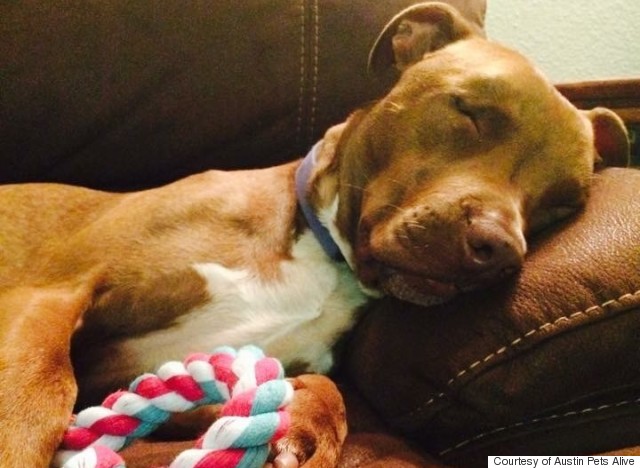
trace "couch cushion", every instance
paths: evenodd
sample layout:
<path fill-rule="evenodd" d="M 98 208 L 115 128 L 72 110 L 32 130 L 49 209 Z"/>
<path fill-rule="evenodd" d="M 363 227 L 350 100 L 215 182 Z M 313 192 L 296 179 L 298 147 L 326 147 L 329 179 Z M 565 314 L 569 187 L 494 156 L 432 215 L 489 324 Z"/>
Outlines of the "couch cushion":
<path fill-rule="evenodd" d="M 366 75 L 368 49 L 388 19 L 415 0 L 390 0 L 382 2 L 367 0 L 301 0 L 186 2 L 182 1 L 110 0 L 95 2 L 67 0 L 63 1 L 3 2 L 0 6 L 1 103 L 0 108 L 0 183 L 45 180 L 80 184 L 103 188 L 134 188 L 160 184 L 205 169 L 267 166 L 303 155 L 328 126 L 344 120 L 352 109 L 381 95 L 385 85 Z M 486 0 L 449 0 L 482 26 Z"/>
<path fill-rule="evenodd" d="M 456 466 L 485 463 L 487 454 L 577 454 L 611 450 L 640 442 L 640 222 L 640 171 L 632 169 L 609 169 L 596 176 L 592 195 L 582 215 L 540 235 L 535 241 L 520 276 L 486 291 L 466 295 L 443 306 L 427 309 L 390 299 L 381 300 L 365 317 L 350 348 L 348 372 L 358 389 L 388 423 L 421 443 L 431 453 Z"/>

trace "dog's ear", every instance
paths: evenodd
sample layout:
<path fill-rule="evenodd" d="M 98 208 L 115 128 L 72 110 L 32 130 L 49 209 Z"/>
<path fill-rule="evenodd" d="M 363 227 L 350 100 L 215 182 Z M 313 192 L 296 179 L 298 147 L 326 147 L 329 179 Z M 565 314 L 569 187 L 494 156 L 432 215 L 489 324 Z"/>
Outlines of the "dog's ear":
<path fill-rule="evenodd" d="M 591 122 L 593 128 L 594 142 L 596 153 L 596 157 L 594 164 L 596 170 L 608 166 L 625 167 L 629 165 L 630 159 L 630 144 L 628 134 L 625 126 L 621 118 L 612 111 L 606 108 L 598 107 L 584 113 Z"/>
<path fill-rule="evenodd" d="M 368 66 L 369 72 L 375 75 L 380 75 L 393 66 L 399 71 L 403 71 L 412 64 L 420 60 L 427 53 L 441 48 L 451 43 L 473 35 L 483 35 L 482 29 L 477 25 L 468 21 L 453 7 L 447 4 L 438 2 L 428 2 L 417 4 L 409 7 L 397 14 L 384 28 L 376 40 L 370 52 Z"/>
<path fill-rule="evenodd" d="M 313 171 L 310 176 L 308 183 L 312 188 L 310 196 L 316 206 L 324 206 L 327 201 L 333 199 L 337 191 L 338 183 L 337 164 L 338 166 L 337 155 L 338 143 L 349 121 L 336 125 L 328 129 L 319 145 L 315 158 L 315 162 Z"/>

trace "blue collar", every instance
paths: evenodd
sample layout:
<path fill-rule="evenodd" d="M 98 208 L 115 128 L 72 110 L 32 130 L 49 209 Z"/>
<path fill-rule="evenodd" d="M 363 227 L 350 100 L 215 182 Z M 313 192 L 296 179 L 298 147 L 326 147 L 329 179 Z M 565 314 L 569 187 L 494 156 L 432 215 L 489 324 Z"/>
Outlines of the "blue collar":
<path fill-rule="evenodd" d="M 327 255 L 331 258 L 337 260 L 342 260 L 343 256 L 338 246 L 335 242 L 326 226 L 320 221 L 311 205 L 310 205 L 307 197 L 308 193 L 308 183 L 310 175 L 316 163 L 316 154 L 322 141 L 316 143 L 304 159 L 296 171 L 295 180 L 295 188 L 298 203 L 311 230 Z"/>

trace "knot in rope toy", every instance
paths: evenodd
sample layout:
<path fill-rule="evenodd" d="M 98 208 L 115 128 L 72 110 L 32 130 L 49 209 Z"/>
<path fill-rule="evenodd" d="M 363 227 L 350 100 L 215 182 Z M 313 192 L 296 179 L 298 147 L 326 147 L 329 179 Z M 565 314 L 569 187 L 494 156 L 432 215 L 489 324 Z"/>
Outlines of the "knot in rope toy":
<path fill-rule="evenodd" d="M 87 408 L 78 413 L 73 423 L 65 433 L 54 463 L 65 468 L 124 468 L 124 461 L 116 453 L 136 439 L 150 434 L 174 413 L 185 412 L 204 405 L 224 403 L 220 416 L 197 442 L 195 448 L 181 453 L 171 464 L 171 468 L 211 468 L 262 467 L 269 456 L 269 446 L 286 434 L 291 422 L 285 408 L 293 398 L 293 387 L 284 378 L 283 367 L 277 359 L 268 357 L 257 347 L 247 346 L 237 350 L 228 347 L 218 348 L 211 355 L 200 353 L 190 355 L 182 362 L 173 361 L 163 364 L 155 374 L 143 374 L 132 382 L 128 391 L 119 391 L 108 396 L 100 406 Z"/>

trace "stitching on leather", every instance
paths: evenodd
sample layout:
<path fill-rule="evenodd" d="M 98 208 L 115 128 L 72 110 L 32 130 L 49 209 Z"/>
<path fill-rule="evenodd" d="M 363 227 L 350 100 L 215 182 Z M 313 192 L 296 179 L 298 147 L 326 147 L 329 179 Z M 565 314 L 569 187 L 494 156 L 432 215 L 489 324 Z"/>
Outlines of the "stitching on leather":
<path fill-rule="evenodd" d="M 636 404 L 640 404 L 640 398 L 633 400 L 626 400 L 610 404 L 606 404 L 596 407 L 591 407 L 576 411 L 571 411 L 561 414 L 556 414 L 526 421 L 522 421 L 506 426 L 502 426 L 486 432 L 477 435 L 439 452 L 439 456 L 447 455 L 459 450 L 472 443 L 478 441 L 487 437 L 510 429 L 521 428 L 554 420 L 587 414 Z M 637 292 L 633 294 L 639 294 Z"/>
<path fill-rule="evenodd" d="M 446 383 L 450 387 L 461 378 L 468 373 L 479 366 L 487 363 L 506 352 L 517 345 L 549 327 L 565 321 L 570 321 L 582 316 L 588 315 L 595 311 L 603 309 L 627 299 L 632 299 L 637 296 L 640 296 L 640 289 L 632 293 L 626 293 L 620 296 L 616 299 L 609 300 L 604 302 L 599 305 L 592 306 L 582 311 L 578 311 L 568 315 L 560 317 L 552 322 L 548 322 L 525 333 L 508 344 L 489 354 L 483 358 L 474 362 L 466 368 L 460 371 Z M 402 420 L 417 414 L 426 410 L 437 401 L 446 397 L 446 392 L 440 392 L 418 407 L 399 419 Z"/>
<path fill-rule="evenodd" d="M 313 22 L 314 32 L 313 55 L 313 73 L 312 84 L 311 107 L 311 112 L 309 126 L 309 138 L 313 138 L 315 127 L 315 123 L 317 107 L 317 92 L 318 86 L 319 64 L 319 11 L 318 0 L 314 0 L 313 5 Z"/>
<path fill-rule="evenodd" d="M 305 0 L 300 0 L 300 66 L 299 71 L 300 75 L 299 86 L 298 113 L 296 133 L 300 142 L 304 143 L 302 134 L 304 105 L 305 83 L 305 76 L 306 70 L 305 63 L 306 45 L 305 47 L 306 37 L 306 28 L 305 24 L 306 18 L 306 9 Z"/>
<path fill-rule="evenodd" d="M 604 309 L 621 301 L 627 299 L 631 299 L 636 296 L 640 296 L 640 290 L 633 293 L 627 293 L 615 299 L 609 300 L 598 305 L 592 306 L 582 311 L 578 311 L 568 315 L 560 317 L 552 322 L 548 322 L 528 331 L 505 346 L 479 360 L 474 362 L 466 368 L 460 371 L 451 379 L 446 383 L 449 387 L 462 377 L 480 365 L 488 362 L 505 353 L 525 340 L 543 331 L 548 328 L 563 322 L 568 322 L 582 316 L 587 316 L 594 312 Z"/>

